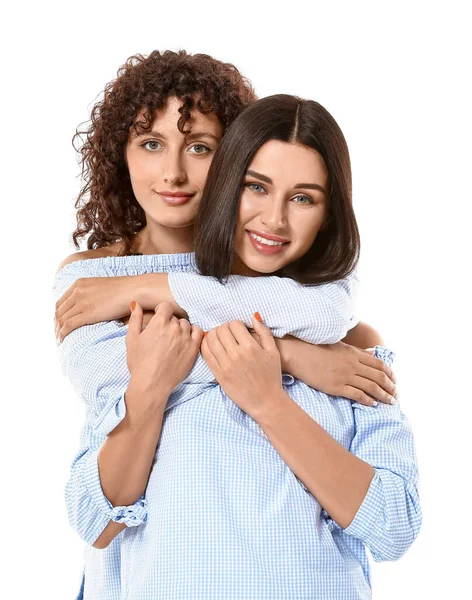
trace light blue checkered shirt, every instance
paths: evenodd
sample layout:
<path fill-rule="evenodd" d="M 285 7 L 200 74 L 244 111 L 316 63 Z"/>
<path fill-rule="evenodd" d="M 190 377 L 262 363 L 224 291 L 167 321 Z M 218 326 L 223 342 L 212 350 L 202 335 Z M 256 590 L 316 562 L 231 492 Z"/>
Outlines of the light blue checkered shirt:
<path fill-rule="evenodd" d="M 417 471 L 412 432 L 398 406 L 370 408 L 319 392 L 284 374 L 284 386 L 289 395 L 339 442 L 375 467 L 376 473 L 366 497 L 351 525 L 343 531 L 327 514 L 277 454 L 258 425 L 224 394 L 200 356 L 185 382 L 172 393 L 165 412 L 161 437 L 145 497 L 131 507 L 112 507 L 101 490 L 97 464 L 98 451 L 107 434 L 123 419 L 126 410 L 123 397 L 129 379 L 125 349 L 126 326 L 115 321 L 81 328 L 69 335 L 59 347 L 63 369 L 87 405 L 87 419 L 82 432 L 80 452 L 75 456 L 65 493 L 71 525 L 86 542 L 84 586 L 78 598 L 103 600 L 210 599 L 370 598 L 370 572 L 365 549 L 369 548 L 375 560 L 394 560 L 404 553 L 417 535 L 421 521 L 417 490 Z M 188 312 L 191 321 L 206 330 L 228 320 L 241 319 L 249 325 L 254 311 L 258 310 L 277 337 L 291 334 L 313 343 L 337 342 L 356 322 L 352 315 L 356 278 L 308 288 L 287 279 L 232 277 L 226 287 L 209 278 L 183 272 L 194 269 L 193 254 L 140 256 L 86 260 L 67 265 L 55 278 L 55 291 L 57 298 L 79 277 L 129 275 L 168 270 L 170 286 L 178 303 Z M 129 525 L 104 551 L 91 547 L 111 519 Z M 375 354 L 390 364 L 392 353 L 379 347 Z"/>

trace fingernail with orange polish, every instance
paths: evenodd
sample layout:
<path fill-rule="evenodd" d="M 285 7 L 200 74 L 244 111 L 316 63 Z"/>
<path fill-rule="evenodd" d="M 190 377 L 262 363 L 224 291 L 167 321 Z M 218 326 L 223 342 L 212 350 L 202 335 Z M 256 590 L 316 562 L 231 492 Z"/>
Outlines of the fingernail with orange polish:
<path fill-rule="evenodd" d="M 203 337 L 204 339 L 207 334 L 207 332 L 203 332 Z"/>
<path fill-rule="evenodd" d="M 256 312 L 255 311 L 254 316 L 258 322 L 262 323 L 262 319 L 260 314 L 258 313 L 260 312 Z"/>
<path fill-rule="evenodd" d="M 136 300 L 135 302 L 134 300 L 130 302 L 130 308 L 132 312 L 135 309 L 136 305 Z"/>

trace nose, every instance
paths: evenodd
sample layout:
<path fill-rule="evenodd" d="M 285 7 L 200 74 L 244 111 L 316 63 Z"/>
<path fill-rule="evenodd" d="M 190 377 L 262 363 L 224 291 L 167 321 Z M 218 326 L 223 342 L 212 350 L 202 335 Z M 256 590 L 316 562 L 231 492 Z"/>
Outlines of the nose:
<path fill-rule="evenodd" d="M 262 224 L 269 228 L 271 232 L 275 233 L 282 230 L 287 227 L 286 206 L 283 198 L 276 199 L 274 198 L 268 202 L 265 209 L 261 215 L 261 220 Z"/>
<path fill-rule="evenodd" d="M 164 165 L 163 176 L 164 181 L 172 185 L 184 182 L 187 178 L 187 176 L 185 168 L 179 152 L 173 152 L 168 155 Z"/>

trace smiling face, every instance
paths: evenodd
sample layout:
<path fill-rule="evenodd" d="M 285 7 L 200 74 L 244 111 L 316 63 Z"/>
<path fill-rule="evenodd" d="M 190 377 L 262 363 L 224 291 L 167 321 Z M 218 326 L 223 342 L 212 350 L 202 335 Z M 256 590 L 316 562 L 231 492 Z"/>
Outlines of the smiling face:
<path fill-rule="evenodd" d="M 318 233 L 322 229 L 327 217 L 327 196 L 328 172 L 324 161 L 320 154 L 314 150 L 298 144 L 271 140 L 260 147 L 249 166 L 244 179 L 240 200 L 238 220 L 235 237 L 235 257 L 233 273 L 253 276 L 275 272 L 305 255 L 312 245 Z"/>
<path fill-rule="evenodd" d="M 145 212 L 147 227 L 156 229 L 169 228 L 188 228 L 192 226 L 196 215 L 212 158 L 223 133 L 223 128 L 215 113 L 203 114 L 196 110 L 192 111 L 192 117 L 185 125 L 185 129 L 192 129 L 189 134 L 182 134 L 176 125 L 181 115 L 178 110 L 183 102 L 175 97 L 170 97 L 165 108 L 156 112 L 151 129 L 138 135 L 132 127 L 126 149 L 126 160 L 128 167 L 133 191 L 137 201 Z"/>

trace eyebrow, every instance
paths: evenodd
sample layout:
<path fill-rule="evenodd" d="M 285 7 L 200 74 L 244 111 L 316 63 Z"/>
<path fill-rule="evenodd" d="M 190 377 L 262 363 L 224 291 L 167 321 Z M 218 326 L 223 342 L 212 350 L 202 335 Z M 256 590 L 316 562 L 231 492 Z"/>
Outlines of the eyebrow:
<path fill-rule="evenodd" d="M 327 192 L 325 190 L 321 185 L 314 183 L 299 183 L 294 186 L 294 189 L 311 189 L 319 191 L 323 193 L 327 196 Z M 257 178 L 269 184 L 273 184 L 273 182 L 270 178 L 265 175 L 256 172 L 251 170 L 247 170 L 246 174 Z"/>
<path fill-rule="evenodd" d="M 204 132 L 190 132 L 185 138 L 189 141 L 195 140 L 193 139 L 210 138 L 214 140 L 214 141 L 219 142 L 221 138 L 214 135 L 210 133 Z"/>
<path fill-rule="evenodd" d="M 218 143 L 220 140 L 220 138 L 210 133 L 204 132 L 190 132 L 186 137 L 186 141 L 190 142 L 196 139 L 208 138 L 212 139 Z M 135 137 L 138 138 L 149 136 L 159 137 L 165 140 L 166 136 L 156 130 L 152 130 L 150 131 L 143 131 L 137 134 Z"/>

